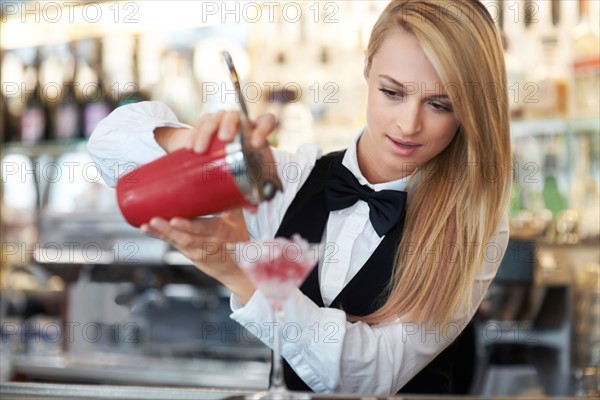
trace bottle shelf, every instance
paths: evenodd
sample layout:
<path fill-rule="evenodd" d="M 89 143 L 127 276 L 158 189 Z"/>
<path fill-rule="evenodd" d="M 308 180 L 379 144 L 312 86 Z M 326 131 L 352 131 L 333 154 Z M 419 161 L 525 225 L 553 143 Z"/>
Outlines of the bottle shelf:
<path fill-rule="evenodd" d="M 43 155 L 47 155 L 55 157 L 68 152 L 79 151 L 86 151 L 87 139 L 72 139 L 74 140 L 54 141 L 47 141 L 35 143 L 31 143 L 11 142 L 3 144 L 1 154 L 19 154 L 31 157 L 37 157 Z"/>
<path fill-rule="evenodd" d="M 543 136 L 562 135 L 566 133 L 596 133 L 600 132 L 600 116 L 595 118 L 585 118 L 563 119 L 559 118 L 534 120 L 519 120 L 511 122 L 511 135 L 513 139 L 529 136 Z"/>
<path fill-rule="evenodd" d="M 600 133 L 600 117 L 596 118 L 562 119 L 518 120 L 511 122 L 511 135 L 513 139 L 529 136 L 543 136 L 562 135 L 567 133 L 576 134 L 588 133 L 589 134 Z M 53 154 L 59 154 L 67 151 L 80 150 L 84 150 L 88 139 L 75 139 L 64 141 L 45 141 L 37 143 L 32 143 L 10 142 L 4 144 L 5 152 L 17 153 L 30 155 Z"/>

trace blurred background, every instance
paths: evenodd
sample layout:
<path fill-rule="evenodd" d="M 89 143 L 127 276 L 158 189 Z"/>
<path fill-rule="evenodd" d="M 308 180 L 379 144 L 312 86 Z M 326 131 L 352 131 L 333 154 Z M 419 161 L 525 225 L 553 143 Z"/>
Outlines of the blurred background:
<path fill-rule="evenodd" d="M 273 111 L 281 121 L 271 143 L 290 151 L 305 143 L 317 143 L 324 152 L 344 148 L 365 122 L 366 87 L 362 73 L 364 54 L 371 27 L 388 1 L 279 1 L 275 2 L 157 1 L 1 1 L 0 6 L 1 224 L 2 245 L 0 262 L 1 380 L 5 389 L 10 382 L 42 382 L 258 389 L 267 386 L 270 352 L 249 333 L 229 320 L 228 291 L 198 271 L 175 249 L 128 226 L 119 214 L 113 189 L 107 188 L 85 150 L 86 140 L 99 121 L 120 105 L 155 99 L 167 103 L 182 121 L 191 123 L 203 113 L 236 106 L 236 98 L 219 55 L 222 48 L 231 51 L 252 116 Z M 474 320 L 473 371 L 468 371 L 463 392 L 481 396 L 566 395 L 595 398 L 600 392 L 600 249 L 600 41 L 598 32 L 600 8 L 598 0 L 483 0 L 503 35 L 509 84 L 514 183 L 510 206 L 511 243 L 498 275 Z M 449 4 L 447 18 L 459 17 Z"/>

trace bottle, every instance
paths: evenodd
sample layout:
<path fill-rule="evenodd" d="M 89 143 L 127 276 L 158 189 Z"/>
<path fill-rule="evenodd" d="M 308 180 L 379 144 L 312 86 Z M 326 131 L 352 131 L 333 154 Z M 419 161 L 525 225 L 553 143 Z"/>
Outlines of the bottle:
<path fill-rule="evenodd" d="M 66 71 L 63 77 L 62 96 L 59 103 L 55 107 L 52 120 L 54 139 L 59 140 L 71 140 L 83 136 L 82 131 L 82 112 L 83 104 L 80 103 L 75 90 L 76 81 L 75 78 L 75 72 L 77 69 L 77 63 L 75 55 L 76 51 L 74 44 L 70 44 L 70 49 L 73 62 L 69 66 L 65 66 Z M 63 60 L 64 64 L 69 64 L 67 60 Z"/>
<path fill-rule="evenodd" d="M 140 45 L 140 40 L 139 35 L 135 35 L 132 53 L 132 60 L 130 66 L 131 70 L 129 74 L 129 78 L 124 82 L 126 82 L 123 88 L 123 93 L 120 93 L 116 101 L 116 107 L 119 107 L 128 104 L 136 103 L 142 101 L 148 100 L 149 96 L 141 90 L 140 85 L 139 61 Z"/>
<path fill-rule="evenodd" d="M 572 90 L 573 100 L 572 116 L 576 117 L 597 117 L 600 113 L 600 35 L 598 31 L 598 27 L 592 24 L 589 9 L 589 0 L 579 0 L 579 14 L 580 22 L 573 29 L 571 34 L 572 38 L 573 60 L 572 68 L 573 74 L 573 86 Z"/>
<path fill-rule="evenodd" d="M 524 92 L 523 87 L 525 80 L 525 75 L 520 60 L 513 52 L 508 36 L 504 33 L 502 33 L 502 41 L 504 49 L 505 62 L 507 74 L 508 91 L 510 112 L 511 118 L 515 120 L 523 118 L 525 113 L 523 99 Z"/>
<path fill-rule="evenodd" d="M 76 83 L 79 89 L 78 95 L 80 100 L 83 104 L 82 113 L 82 130 L 83 136 L 87 138 L 91 135 L 97 124 L 109 114 L 113 108 L 104 83 L 103 75 L 102 52 L 102 40 L 98 39 L 93 42 L 79 42 L 78 47 L 78 70 L 76 76 Z"/>
<path fill-rule="evenodd" d="M 20 140 L 20 124 L 21 120 L 20 115 L 24 107 L 18 96 L 7 96 L 3 94 L 2 97 L 2 102 L 4 124 L 3 140 L 6 142 L 14 142 Z"/>
<path fill-rule="evenodd" d="M 10 116 L 7 105 L 7 97 L 2 90 L 0 93 L 0 142 L 4 143 L 8 142 L 7 136 L 9 129 L 9 120 Z M 0 50 L 0 82 L 4 82 L 3 77 L 3 61 L 5 52 Z M 0 199 L 1 197 L 1 192 L 0 193 Z M 1 186 L 0 190 L 1 191 Z"/>
<path fill-rule="evenodd" d="M 63 95 L 61 101 L 56 107 L 52 123 L 53 125 L 53 135 L 55 140 L 72 140 L 82 136 L 81 123 L 81 112 L 82 106 L 77 99 L 73 82 L 64 82 L 63 87 Z"/>
<path fill-rule="evenodd" d="M 514 171 L 513 175 L 513 179 L 509 201 L 509 205 L 508 214 L 509 218 L 513 218 L 517 216 L 523 209 L 522 193 L 519 179 L 520 171 Z M 519 168 L 519 162 L 513 162 L 513 168 Z"/>
<path fill-rule="evenodd" d="M 544 158 L 543 169 L 544 167 L 544 179 L 542 191 L 542 196 L 545 207 L 551 211 L 553 218 L 556 218 L 559 212 L 566 209 L 566 199 L 559 189 L 557 177 L 558 175 L 558 155 L 554 146 L 551 146 Z"/>
<path fill-rule="evenodd" d="M 37 143 L 47 138 L 48 124 L 48 112 L 43 101 L 43 90 L 40 77 L 41 49 L 37 48 L 35 57 L 34 64 L 27 67 L 25 72 L 27 81 L 31 76 L 35 82 L 34 90 L 28 93 L 25 107 L 20 119 L 20 140 L 24 143 Z"/>
<path fill-rule="evenodd" d="M 600 236 L 600 196 L 600 190 L 597 181 L 590 173 L 590 145 L 589 138 L 582 134 L 575 143 L 577 157 L 575 157 L 573 172 L 573 182 L 570 187 L 569 198 L 569 207 L 575 210 L 580 217 L 579 230 L 579 235 L 582 240 L 596 238 Z"/>
<path fill-rule="evenodd" d="M 564 66 L 560 63 L 558 49 L 558 41 L 555 35 L 546 35 L 541 38 L 543 54 L 542 62 L 535 68 L 529 81 L 534 83 L 534 91 L 527 94 L 524 100 L 527 107 L 527 114 L 530 119 L 542 118 L 566 118 L 568 109 L 567 97 L 568 89 L 568 75 Z"/>
<path fill-rule="evenodd" d="M 22 87 L 21 85 L 25 85 L 31 88 L 34 84 L 33 77 L 31 82 L 25 82 L 25 64 L 23 58 L 23 54 L 19 55 L 18 51 L 2 51 L 2 62 L 0 71 L 2 82 L 7 84 L 2 84 L 0 88 L 2 92 L 2 106 L 4 110 L 4 125 L 3 140 L 6 142 L 16 142 L 20 140 L 20 128 L 21 118 L 25 105 L 25 99 L 21 91 Z M 12 82 L 12 85 L 8 84 Z"/>
<path fill-rule="evenodd" d="M 0 102 L 0 142 L 4 143 L 8 142 L 7 135 L 9 131 L 8 121 L 9 119 L 9 115 L 8 108 L 6 104 L 8 99 L 1 93 Z"/>

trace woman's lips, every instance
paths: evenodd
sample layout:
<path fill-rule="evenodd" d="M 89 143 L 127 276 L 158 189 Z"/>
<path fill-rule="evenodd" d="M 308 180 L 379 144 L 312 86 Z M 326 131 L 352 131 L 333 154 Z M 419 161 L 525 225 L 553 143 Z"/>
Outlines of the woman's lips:
<path fill-rule="evenodd" d="M 386 138 L 390 144 L 391 147 L 394 152 L 395 153 L 403 156 L 407 156 L 412 154 L 422 145 L 414 143 L 392 138 L 392 137 L 386 135 Z"/>

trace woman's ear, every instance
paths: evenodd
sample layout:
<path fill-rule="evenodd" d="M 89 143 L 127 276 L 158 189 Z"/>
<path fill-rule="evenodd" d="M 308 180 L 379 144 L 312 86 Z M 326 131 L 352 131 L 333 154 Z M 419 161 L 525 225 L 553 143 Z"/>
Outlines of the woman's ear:
<path fill-rule="evenodd" d="M 368 79 L 368 77 L 370 68 L 370 64 L 367 53 L 365 50 L 364 55 L 364 59 L 363 76 L 364 76 L 367 81 Z"/>

